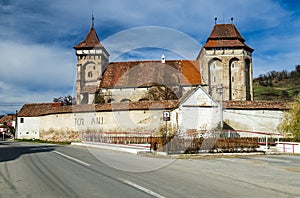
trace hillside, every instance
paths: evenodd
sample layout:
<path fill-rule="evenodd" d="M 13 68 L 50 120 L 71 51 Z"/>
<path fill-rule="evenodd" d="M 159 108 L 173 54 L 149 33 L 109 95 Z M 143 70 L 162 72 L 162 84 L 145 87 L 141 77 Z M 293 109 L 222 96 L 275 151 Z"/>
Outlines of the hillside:
<path fill-rule="evenodd" d="M 253 82 L 254 100 L 293 100 L 294 96 L 300 93 L 300 76 L 298 72 L 296 72 L 297 70 L 289 73 L 285 71 L 279 72 L 272 71 L 264 75 L 260 75 L 260 77 L 254 79 Z"/>

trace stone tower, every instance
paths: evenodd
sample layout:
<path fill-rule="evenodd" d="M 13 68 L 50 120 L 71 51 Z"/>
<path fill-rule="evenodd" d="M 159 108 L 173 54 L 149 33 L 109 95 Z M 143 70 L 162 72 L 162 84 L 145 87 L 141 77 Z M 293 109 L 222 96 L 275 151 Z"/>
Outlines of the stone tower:
<path fill-rule="evenodd" d="M 100 82 L 102 73 L 109 61 L 109 55 L 107 51 L 101 43 L 94 28 L 94 18 L 92 18 L 92 26 L 89 32 L 83 41 L 73 47 L 76 51 L 77 61 L 78 61 L 77 68 L 76 93 L 76 104 L 89 104 L 93 103 L 96 91 Z"/>
<path fill-rule="evenodd" d="M 252 73 L 252 53 L 254 50 L 245 44 L 245 40 L 238 31 L 234 24 L 215 24 L 211 33 L 205 44 L 201 50 L 197 58 L 200 63 L 200 69 L 202 76 L 203 83 L 206 85 L 206 89 L 213 98 L 220 100 L 222 91 L 223 100 L 253 100 Z"/>

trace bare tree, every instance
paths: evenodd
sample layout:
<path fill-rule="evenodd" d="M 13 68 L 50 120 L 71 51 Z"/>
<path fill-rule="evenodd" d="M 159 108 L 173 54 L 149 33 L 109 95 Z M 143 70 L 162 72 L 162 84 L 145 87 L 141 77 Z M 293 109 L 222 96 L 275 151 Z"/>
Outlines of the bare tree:
<path fill-rule="evenodd" d="M 72 96 L 69 95 L 67 96 L 55 98 L 54 97 L 53 102 L 61 102 L 63 106 L 72 105 L 74 104 L 75 100 Z"/>

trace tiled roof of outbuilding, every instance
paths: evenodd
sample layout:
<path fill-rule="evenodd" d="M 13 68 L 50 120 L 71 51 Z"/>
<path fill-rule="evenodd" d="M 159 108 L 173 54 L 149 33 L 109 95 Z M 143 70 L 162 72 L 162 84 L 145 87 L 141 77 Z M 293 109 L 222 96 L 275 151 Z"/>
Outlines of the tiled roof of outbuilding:
<path fill-rule="evenodd" d="M 124 103 L 114 103 L 96 104 L 77 105 L 67 106 L 63 106 L 59 103 L 51 103 L 29 104 L 25 104 L 22 108 L 18 114 L 19 117 L 36 117 L 44 115 L 54 114 L 69 113 L 92 112 L 119 111 L 142 110 L 150 110 L 156 109 L 169 110 L 177 108 L 179 105 L 180 101 L 176 100 L 166 100 L 164 101 L 144 101 Z M 287 102 L 275 101 L 224 101 L 223 104 L 224 109 L 230 109 L 253 110 L 288 110 L 289 108 Z"/>
<path fill-rule="evenodd" d="M 1 118 L 0 119 L 0 124 L 9 123 L 10 123 L 15 120 L 16 117 L 15 114 L 10 114 L 6 115 Z"/>
<path fill-rule="evenodd" d="M 35 103 L 33 104 L 24 104 L 20 111 L 18 113 L 18 117 L 36 117 L 43 114 L 44 113 L 50 111 L 55 108 L 61 107 L 62 104 L 60 103 Z"/>
<path fill-rule="evenodd" d="M 178 100 L 167 100 L 165 101 L 144 101 L 124 103 L 113 103 L 97 104 L 75 105 L 65 106 L 57 105 L 57 103 L 51 103 L 29 104 L 25 104 L 22 108 L 18 114 L 19 117 L 36 117 L 44 115 L 54 114 L 69 113 L 89 112 L 110 111 L 117 111 L 142 110 L 165 109 L 172 109 L 178 106 Z"/>
<path fill-rule="evenodd" d="M 96 112 L 119 111 L 140 110 L 167 109 L 171 109 L 175 108 L 178 104 L 178 100 L 168 100 L 164 101 L 147 101 L 131 102 L 115 103 L 93 104 L 76 105 L 70 106 L 62 106 L 58 108 L 54 108 L 49 111 L 44 112 L 44 113 L 40 115 L 43 115 L 61 113 L 70 113 L 74 112 L 78 113 L 83 112 Z"/>
<path fill-rule="evenodd" d="M 248 110 L 254 109 L 279 110 L 288 110 L 289 108 L 288 103 L 283 101 L 224 101 L 223 103 L 223 107 L 227 109 L 250 109 Z"/>
<path fill-rule="evenodd" d="M 120 62 L 113 62 L 109 64 L 103 74 L 101 84 L 100 82 L 100 87 L 105 88 L 132 87 L 137 87 L 150 86 L 154 84 L 173 85 L 201 85 L 201 78 L 200 71 L 199 62 L 195 60 L 169 60 L 162 64 L 161 61 L 142 61 Z"/>

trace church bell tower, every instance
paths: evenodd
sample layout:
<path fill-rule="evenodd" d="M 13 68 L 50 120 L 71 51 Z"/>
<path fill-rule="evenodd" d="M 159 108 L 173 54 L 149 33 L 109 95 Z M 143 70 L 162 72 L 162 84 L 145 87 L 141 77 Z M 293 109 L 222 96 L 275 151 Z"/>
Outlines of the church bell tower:
<path fill-rule="evenodd" d="M 77 58 L 77 69 L 76 92 L 76 104 L 92 104 L 94 100 L 95 94 L 101 79 L 102 73 L 109 62 L 109 54 L 102 44 L 101 44 L 96 32 L 94 28 L 94 17 L 92 17 L 92 26 L 89 32 L 83 41 L 73 47 L 75 50 Z"/>
<path fill-rule="evenodd" d="M 233 23 L 229 24 L 215 24 L 211 33 L 205 44 L 201 50 L 197 59 L 200 61 L 200 70 L 202 73 L 202 79 L 209 94 L 214 98 L 221 101 L 221 96 L 223 100 L 253 100 L 252 69 L 252 53 L 254 50 L 244 43 L 245 39 L 241 35 Z"/>

